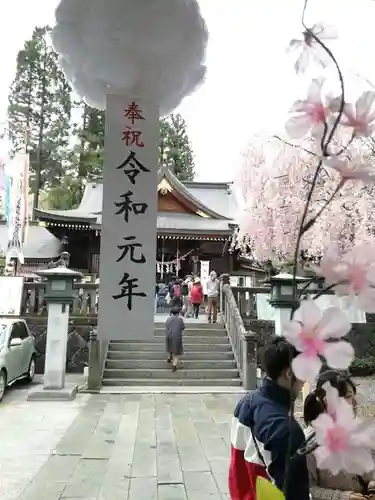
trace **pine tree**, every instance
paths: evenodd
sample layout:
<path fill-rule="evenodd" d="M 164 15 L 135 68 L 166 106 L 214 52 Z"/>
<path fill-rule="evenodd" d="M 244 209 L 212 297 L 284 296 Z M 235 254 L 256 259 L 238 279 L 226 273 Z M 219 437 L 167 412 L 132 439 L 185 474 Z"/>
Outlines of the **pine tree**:
<path fill-rule="evenodd" d="M 78 157 L 78 177 L 83 180 L 97 177 L 102 175 L 103 167 L 103 161 L 105 126 L 105 112 L 92 108 L 86 104 L 82 104 L 83 108 L 82 117 L 82 126 L 76 129 L 75 134 L 78 139 L 78 144 L 76 150 Z"/>
<path fill-rule="evenodd" d="M 181 181 L 189 181 L 193 180 L 195 175 L 194 168 L 194 158 L 192 149 L 188 135 L 186 122 L 180 114 L 172 114 L 160 121 L 161 129 L 159 148 L 159 162 L 160 166 L 168 166 Z"/>
<path fill-rule="evenodd" d="M 71 99 L 71 88 L 58 65 L 58 55 L 52 50 L 49 27 L 36 27 L 30 40 L 26 41 L 22 50 L 18 53 L 16 75 L 11 87 L 9 96 L 8 119 L 9 136 L 13 144 L 14 152 L 26 149 L 30 155 L 30 186 L 34 196 L 34 207 L 38 207 L 40 190 L 59 185 L 69 167 L 69 156 L 70 124 L 72 104 Z"/>

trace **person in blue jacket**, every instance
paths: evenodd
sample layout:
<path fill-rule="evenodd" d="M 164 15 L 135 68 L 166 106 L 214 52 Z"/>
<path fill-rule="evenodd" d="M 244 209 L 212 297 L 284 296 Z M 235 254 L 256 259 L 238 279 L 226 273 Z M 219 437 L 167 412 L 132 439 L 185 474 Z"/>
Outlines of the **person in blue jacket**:
<path fill-rule="evenodd" d="M 264 367 L 266 375 L 262 387 L 248 394 L 237 404 L 232 422 L 231 437 L 231 460 L 229 474 L 229 489 L 232 500 L 256 500 L 256 481 L 258 476 L 268 479 L 286 493 L 286 500 L 309 500 L 309 480 L 306 457 L 296 452 L 305 444 L 304 432 L 294 417 L 288 417 L 291 403 L 301 391 L 303 383 L 295 378 L 291 368 L 291 362 L 298 353 L 283 337 L 277 337 L 267 347 L 264 354 Z"/>

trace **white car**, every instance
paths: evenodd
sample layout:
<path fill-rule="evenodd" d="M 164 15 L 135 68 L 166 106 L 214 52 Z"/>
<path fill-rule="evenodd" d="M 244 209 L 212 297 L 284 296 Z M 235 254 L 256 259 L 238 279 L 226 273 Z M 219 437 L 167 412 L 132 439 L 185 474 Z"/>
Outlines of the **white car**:
<path fill-rule="evenodd" d="M 35 338 L 30 332 L 25 321 L 18 318 L 0 318 L 0 401 L 2 400 L 7 386 L 11 385 L 20 379 L 24 379 L 29 382 L 33 380 L 35 373 L 35 359 L 36 355 L 35 346 Z"/>

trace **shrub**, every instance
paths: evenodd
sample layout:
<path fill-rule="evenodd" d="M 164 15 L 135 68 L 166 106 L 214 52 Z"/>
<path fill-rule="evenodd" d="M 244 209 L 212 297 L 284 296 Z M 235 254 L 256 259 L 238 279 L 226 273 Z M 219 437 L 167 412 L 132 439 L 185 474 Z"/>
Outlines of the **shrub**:
<path fill-rule="evenodd" d="M 353 376 L 369 376 L 375 374 L 375 357 L 357 357 L 353 362 L 350 368 L 350 371 Z"/>

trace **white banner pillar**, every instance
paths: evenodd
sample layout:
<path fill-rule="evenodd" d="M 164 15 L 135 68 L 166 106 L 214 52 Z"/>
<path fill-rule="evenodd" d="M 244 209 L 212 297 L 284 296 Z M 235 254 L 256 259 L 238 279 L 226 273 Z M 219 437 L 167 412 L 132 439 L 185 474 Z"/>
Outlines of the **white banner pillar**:
<path fill-rule="evenodd" d="M 107 95 L 105 143 L 100 271 L 98 333 L 100 339 L 111 340 L 124 340 L 149 339 L 153 338 L 154 320 L 155 280 L 157 225 L 157 180 L 159 128 L 159 110 L 157 106 L 122 95 Z"/>

